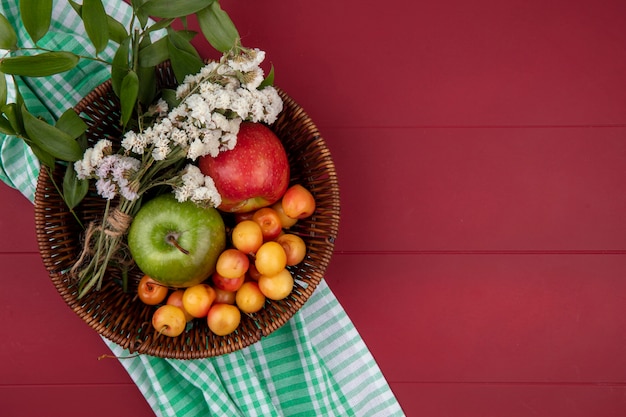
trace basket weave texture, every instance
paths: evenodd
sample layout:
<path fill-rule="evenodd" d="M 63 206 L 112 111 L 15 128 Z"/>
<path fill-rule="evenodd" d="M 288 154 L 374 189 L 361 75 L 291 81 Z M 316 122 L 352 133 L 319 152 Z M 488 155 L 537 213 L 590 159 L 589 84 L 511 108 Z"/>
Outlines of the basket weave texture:
<path fill-rule="evenodd" d="M 305 239 L 308 250 L 305 260 L 295 267 L 289 267 L 296 284 L 290 296 L 280 301 L 268 301 L 260 312 L 242 316 L 242 322 L 235 332 L 226 336 L 217 336 L 209 330 L 205 320 L 195 319 L 182 335 L 174 338 L 159 335 L 150 324 L 155 307 L 144 305 L 136 295 L 136 286 L 143 273 L 135 267 L 129 271 L 129 291 L 124 293 L 121 284 L 121 272 L 113 268 L 109 269 L 100 290 L 93 290 L 81 298 L 77 299 L 77 287 L 67 272 L 79 256 L 82 246 L 83 229 L 66 206 L 55 185 L 61 185 L 64 169 L 59 165 L 50 176 L 45 168 L 39 174 L 35 198 L 35 217 L 37 238 L 41 257 L 54 285 L 65 302 L 78 316 L 101 335 L 131 352 L 166 358 L 189 359 L 209 357 L 230 353 L 253 344 L 282 326 L 298 311 L 311 295 L 323 277 L 332 255 L 339 224 L 339 188 L 334 164 L 329 150 L 313 122 L 298 104 L 281 90 L 277 89 L 284 102 L 284 108 L 275 123 L 270 127 L 281 140 L 288 154 L 291 172 L 291 183 L 300 183 L 312 192 L 316 200 L 316 211 L 310 218 L 300 221 L 289 230 Z M 75 107 L 75 111 L 85 120 L 89 127 L 87 134 L 90 146 L 105 138 L 112 140 L 118 147 L 122 135 L 118 122 L 120 114 L 119 102 L 112 90 L 111 82 L 107 81 L 91 92 Z M 97 195 L 93 184 L 88 195 L 75 210 L 82 224 L 101 219 L 104 212 L 105 199 Z M 170 66 L 162 66 L 157 73 L 158 88 L 172 88 L 177 85 Z"/>

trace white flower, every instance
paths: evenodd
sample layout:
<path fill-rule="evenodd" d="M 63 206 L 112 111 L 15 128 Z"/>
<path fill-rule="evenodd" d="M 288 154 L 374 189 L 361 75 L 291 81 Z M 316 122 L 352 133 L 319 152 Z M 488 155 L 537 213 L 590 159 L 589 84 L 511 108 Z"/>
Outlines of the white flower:
<path fill-rule="evenodd" d="M 215 186 L 213 179 L 208 176 L 204 176 L 198 167 L 192 164 L 188 164 L 181 174 L 182 184 L 173 188 L 176 199 L 180 202 L 187 201 L 192 201 L 198 204 L 215 207 L 221 204 L 221 197 Z"/>
<path fill-rule="evenodd" d="M 102 158 L 106 155 L 111 154 L 112 150 L 112 141 L 105 139 L 101 139 L 94 145 L 92 154 L 91 155 L 91 166 L 97 166 Z"/>
<path fill-rule="evenodd" d="M 251 107 L 250 110 L 249 120 L 250 120 L 254 122 L 258 122 L 264 120 L 265 116 L 265 107 L 262 102 L 258 100 L 253 102 Z"/>
<path fill-rule="evenodd" d="M 165 160 L 167 156 L 170 152 L 170 148 L 168 147 L 158 146 L 154 148 L 152 152 L 152 156 L 155 161 L 160 161 Z"/>
<path fill-rule="evenodd" d="M 173 143 L 175 144 L 184 147 L 188 146 L 188 142 L 186 133 L 182 130 L 176 127 L 172 127 L 172 129 L 170 133 L 170 137 Z"/>
<path fill-rule="evenodd" d="M 213 107 L 219 109 L 226 109 L 230 108 L 230 105 L 233 99 L 233 94 L 232 90 L 228 90 L 222 88 L 215 92 L 214 99 L 214 103 Z"/>
<path fill-rule="evenodd" d="M 211 76 L 215 70 L 219 65 L 219 63 L 214 61 L 211 61 L 208 63 L 200 70 L 199 75 L 203 78 L 207 78 Z"/>
<path fill-rule="evenodd" d="M 177 99 L 181 99 L 185 97 L 189 92 L 191 88 L 190 84 L 182 83 L 177 87 L 176 92 L 176 97 Z"/>
<path fill-rule="evenodd" d="M 248 49 L 238 55 L 224 55 L 220 62 L 212 62 L 204 66 L 198 73 L 187 76 L 177 90 L 177 96 L 182 102 L 171 110 L 162 98 L 148 109 L 148 113 L 156 117 L 155 123 L 139 132 L 127 131 L 120 143 L 125 153 L 112 155 L 112 143 L 103 139 L 84 153 L 83 158 L 74 165 L 79 178 L 97 178 L 97 191 L 104 197 L 110 199 L 119 194 L 127 200 L 136 200 L 138 190 L 151 187 L 141 181 L 151 181 L 137 176 L 152 171 L 145 168 L 163 161 L 165 167 L 178 160 L 178 155 L 185 155 L 187 159 L 194 161 L 203 156 L 217 157 L 221 152 L 233 149 L 237 143 L 237 136 L 242 120 L 272 124 L 282 110 L 283 103 L 276 90 L 270 86 L 257 90 L 263 79 L 263 71 L 259 66 L 266 54 L 259 49 Z M 180 175 L 180 183 L 173 187 L 176 198 L 180 201 L 190 200 L 202 205 L 220 205 L 221 199 L 212 178 L 205 176 L 191 163 Z M 135 158 L 129 154 L 140 155 Z"/>
<path fill-rule="evenodd" d="M 236 146 L 237 140 L 237 134 L 235 133 L 227 133 L 222 136 L 221 143 L 222 145 L 220 149 L 221 151 L 232 150 Z"/>
<path fill-rule="evenodd" d="M 236 113 L 243 119 L 247 119 L 250 109 L 252 102 L 252 95 L 249 90 L 242 88 L 236 89 L 236 95 L 233 101 L 230 106 L 230 110 Z"/>
<path fill-rule="evenodd" d="M 268 104 L 265 106 L 266 116 L 264 121 L 269 124 L 274 123 L 280 113 L 283 109 L 283 102 L 277 91 L 274 87 L 269 86 L 259 91 L 268 99 Z"/>
<path fill-rule="evenodd" d="M 149 113 L 154 114 L 160 117 L 163 117 L 167 115 L 168 111 L 168 104 L 162 98 L 158 98 L 160 99 L 154 104 L 149 107 Z"/>
<path fill-rule="evenodd" d="M 101 139 L 92 147 L 87 149 L 84 153 L 82 159 L 74 163 L 74 168 L 79 179 L 84 179 L 92 177 L 95 171 L 101 163 L 104 157 L 111 154 L 112 150 L 112 142 L 105 139 Z"/>
<path fill-rule="evenodd" d="M 263 81 L 264 79 L 264 74 L 262 68 L 255 68 L 250 71 L 245 73 L 243 77 L 245 81 L 244 83 L 245 87 L 249 90 L 256 90 Z"/>
<path fill-rule="evenodd" d="M 202 141 L 201 139 L 195 139 L 190 145 L 187 154 L 187 158 L 193 160 L 191 161 L 195 161 L 198 157 L 205 155 L 205 145 Z"/>
<path fill-rule="evenodd" d="M 96 181 L 96 187 L 97 191 L 102 197 L 110 200 L 116 197 L 116 187 L 114 183 L 109 179 L 101 178 Z"/>
<path fill-rule="evenodd" d="M 94 168 L 91 164 L 91 154 L 94 150 L 92 148 L 88 148 L 83 155 L 83 159 L 79 160 L 74 163 L 74 169 L 77 175 L 77 179 L 84 179 L 89 178 L 93 175 Z"/>
<path fill-rule="evenodd" d="M 257 67 L 260 63 L 264 61 L 265 57 L 265 52 L 259 49 L 255 48 L 247 51 L 243 54 L 238 55 L 228 60 L 228 65 L 232 68 L 237 71 L 244 72 L 248 72 Z"/>
<path fill-rule="evenodd" d="M 194 94 L 187 98 L 187 104 L 190 110 L 188 116 L 196 126 L 200 126 L 204 125 L 211 120 L 211 115 L 212 109 L 202 97 L 202 96 L 198 94 Z"/>
<path fill-rule="evenodd" d="M 204 176 L 201 171 L 198 167 L 192 164 L 188 164 L 186 167 L 182 176 L 183 183 L 192 185 L 196 187 L 204 185 L 205 180 Z"/>
<path fill-rule="evenodd" d="M 127 176 L 134 172 L 138 171 L 142 163 L 137 159 L 132 157 L 119 155 L 111 155 L 116 157 L 116 160 L 114 164 L 113 173 L 114 177 L 120 177 Z"/>

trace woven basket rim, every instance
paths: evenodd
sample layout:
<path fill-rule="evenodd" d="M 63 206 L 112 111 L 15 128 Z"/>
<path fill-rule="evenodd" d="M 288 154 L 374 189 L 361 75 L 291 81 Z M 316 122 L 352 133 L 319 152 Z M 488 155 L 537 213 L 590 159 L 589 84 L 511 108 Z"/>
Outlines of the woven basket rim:
<path fill-rule="evenodd" d="M 96 299 L 94 291 L 78 301 L 76 291 L 67 274 L 68 259 L 77 256 L 75 242 L 80 240 L 68 211 L 63 211 L 51 182 L 53 178 L 59 179 L 59 165 L 51 177 L 45 169 L 40 170 L 35 197 L 35 218 L 37 239 L 42 260 L 56 289 L 69 307 L 85 322 L 102 336 L 132 352 L 165 358 L 190 359 L 216 356 L 236 351 L 257 342 L 282 326 L 304 305 L 322 279 L 332 256 L 339 227 L 339 187 L 333 160 L 323 138 L 306 112 L 280 88 L 276 88 L 284 102 L 284 109 L 276 123 L 270 127 L 279 126 L 281 141 L 289 141 L 281 135 L 293 134 L 305 137 L 306 141 L 290 143 L 290 149 L 296 149 L 306 157 L 314 154 L 310 164 L 307 158 L 302 178 L 315 177 L 317 192 L 316 199 L 323 199 L 324 204 L 317 209 L 309 225 L 296 232 L 304 236 L 310 253 L 302 265 L 291 271 L 299 286 L 284 303 L 268 304 L 267 317 L 258 318 L 246 323 L 240 334 L 220 338 L 200 330 L 193 334 L 186 332 L 179 338 L 185 341 L 170 340 L 164 336 L 150 336 L 151 326 L 144 326 L 130 332 L 126 328 L 129 322 L 138 321 L 130 316 L 135 313 L 146 315 L 146 309 L 138 299 L 128 300 L 126 294 L 119 294 L 119 285 L 112 280 L 105 282 Z M 87 94 L 73 109 L 90 124 L 90 132 L 100 129 L 99 122 L 93 115 L 103 115 L 103 125 L 107 125 L 107 106 L 118 107 L 113 95 L 111 81 L 107 80 Z M 118 317 L 115 313 L 115 307 L 122 310 Z M 83 209 L 85 213 L 93 208 L 88 207 Z M 163 77 L 172 77 L 169 73 Z"/>

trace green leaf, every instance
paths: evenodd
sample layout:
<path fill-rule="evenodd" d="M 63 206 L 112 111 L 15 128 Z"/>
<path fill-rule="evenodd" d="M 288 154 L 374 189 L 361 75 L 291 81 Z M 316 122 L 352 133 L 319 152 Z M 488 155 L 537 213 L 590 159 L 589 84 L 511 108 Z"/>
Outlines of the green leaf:
<path fill-rule="evenodd" d="M 63 197 L 69 209 L 73 209 L 81 202 L 88 192 L 89 186 L 89 181 L 86 179 L 78 179 L 74 169 L 74 164 L 71 163 L 67 165 L 63 181 Z"/>
<path fill-rule="evenodd" d="M 16 135 L 23 135 L 24 131 L 22 120 L 17 109 L 17 103 L 10 103 L 2 107 L 2 112 L 6 117 L 9 122 L 12 129 Z"/>
<path fill-rule="evenodd" d="M 17 35 L 14 29 L 10 23 L 3 14 L 0 14 L 0 49 L 4 49 L 11 50 L 15 49 L 17 45 Z"/>
<path fill-rule="evenodd" d="M 49 153 L 45 151 L 35 144 L 25 139 L 25 140 L 35 155 L 42 164 L 50 168 L 54 168 L 56 162 L 56 158 Z"/>
<path fill-rule="evenodd" d="M 152 67 L 158 65 L 170 58 L 168 46 L 168 39 L 164 37 L 144 47 L 139 50 L 139 65 L 143 67 Z M 172 31 L 177 39 L 174 43 L 190 53 L 198 55 L 195 49 L 189 42 L 196 36 L 197 32 L 191 31 Z"/>
<path fill-rule="evenodd" d="M 173 71 L 176 78 L 179 83 L 182 83 L 186 75 L 198 73 L 204 65 L 202 60 L 195 49 L 189 42 L 185 40 L 178 34 L 172 31 L 168 37 L 168 50 Z"/>
<path fill-rule="evenodd" d="M 52 0 L 20 0 L 19 4 L 22 21 L 26 30 L 34 42 L 37 43 L 48 31 L 50 26 L 52 11 Z"/>
<path fill-rule="evenodd" d="M 173 18 L 169 18 L 167 19 L 163 19 L 146 28 L 145 32 L 148 33 L 164 29 L 170 26 L 171 24 L 175 19 Z"/>
<path fill-rule="evenodd" d="M 275 74 L 274 73 L 274 67 L 272 64 L 270 71 L 263 81 L 261 83 L 257 89 L 260 90 L 268 86 L 273 86 Z"/>
<path fill-rule="evenodd" d="M 152 103 L 156 94 L 156 73 L 154 67 L 138 67 L 139 85 L 139 89 L 138 98 L 139 102 L 143 104 L 148 105 Z"/>
<path fill-rule="evenodd" d="M 168 104 L 168 108 L 172 109 L 176 107 L 180 104 L 180 100 L 176 97 L 176 90 L 170 89 L 162 89 L 161 92 L 162 99 Z"/>
<path fill-rule="evenodd" d="M 76 2 L 72 0 L 68 0 L 68 1 L 72 7 L 81 18 L 82 18 L 82 5 L 77 3 Z"/>
<path fill-rule="evenodd" d="M 64 72 L 74 68 L 79 63 L 79 57 L 71 52 L 61 51 L 59 52 L 46 52 L 35 55 L 4 58 L 0 63 L 0 71 L 6 74 L 18 75 L 29 77 L 42 77 Z"/>
<path fill-rule="evenodd" d="M 76 140 L 66 133 L 29 113 L 23 105 L 21 113 L 24 121 L 24 127 L 29 139 L 37 146 L 57 159 L 72 162 L 81 159 L 83 152 Z"/>
<path fill-rule="evenodd" d="M 0 107 L 4 106 L 7 102 L 7 96 L 8 92 L 7 88 L 6 77 L 4 73 L 0 72 Z"/>
<path fill-rule="evenodd" d="M 82 17 L 85 29 L 89 38 L 94 46 L 97 53 L 102 52 L 107 46 L 109 39 L 107 14 L 106 13 L 101 0 L 83 0 L 82 11 Z"/>
<path fill-rule="evenodd" d="M 199 25 L 202 32 L 209 43 L 217 50 L 221 52 L 225 52 L 233 48 L 237 43 L 239 39 L 239 35 L 236 27 L 226 12 L 222 10 L 218 1 L 215 1 L 208 7 L 197 12 L 197 16 Z"/>
<path fill-rule="evenodd" d="M 66 133 L 72 138 L 75 139 L 82 135 L 86 131 L 88 127 L 81 117 L 72 109 L 67 109 L 61 116 L 57 121 L 55 127 Z"/>
<path fill-rule="evenodd" d="M 125 127 L 133 113 L 137 100 L 139 88 L 139 80 L 137 74 L 133 71 L 129 71 L 122 81 L 120 98 L 121 112 L 121 121 L 123 126 Z"/>
<path fill-rule="evenodd" d="M 129 45 L 132 38 L 127 37 L 120 45 L 113 58 L 111 69 L 111 75 L 112 87 L 117 96 L 120 97 L 122 81 L 130 69 L 129 56 Z"/>
<path fill-rule="evenodd" d="M 140 7 L 144 13 L 150 16 L 165 18 L 173 18 L 185 16 L 196 13 L 200 10 L 206 8 L 216 0 L 187 0 L 183 1 L 161 0 L 148 0 Z"/>
<path fill-rule="evenodd" d="M 139 50 L 139 65 L 142 67 L 152 67 L 157 65 L 163 62 L 169 58 L 168 43 L 168 38 L 161 38 L 155 42 Z"/>
<path fill-rule="evenodd" d="M 120 44 L 128 35 L 128 34 L 124 25 L 109 15 L 107 15 L 107 24 L 109 35 L 110 40 L 116 43 Z M 82 5 L 77 3 L 72 0 L 68 0 L 68 1 L 74 9 L 78 15 L 82 18 Z"/>
<path fill-rule="evenodd" d="M 120 45 L 128 36 L 126 29 L 123 24 L 118 21 L 111 16 L 107 16 L 107 23 L 109 34 L 110 40 Z"/>
<path fill-rule="evenodd" d="M 15 135 L 15 131 L 12 126 L 8 119 L 3 115 L 0 115 L 0 132 L 7 135 Z"/>
<path fill-rule="evenodd" d="M 171 28 L 168 32 L 168 38 L 175 47 L 180 50 L 187 52 L 188 54 L 196 56 L 197 58 L 201 60 L 201 58 L 195 47 L 190 43 L 191 38 L 188 37 L 188 32 L 184 31 L 176 31 Z"/>

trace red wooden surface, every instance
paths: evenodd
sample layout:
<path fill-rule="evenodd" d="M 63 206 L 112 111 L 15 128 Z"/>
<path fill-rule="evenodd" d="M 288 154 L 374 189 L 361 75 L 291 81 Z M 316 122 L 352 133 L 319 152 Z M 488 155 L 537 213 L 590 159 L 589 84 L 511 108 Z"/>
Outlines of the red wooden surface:
<path fill-rule="evenodd" d="M 247 45 L 264 48 L 276 69 L 276 82 L 303 106 L 316 122 L 334 155 L 341 185 L 342 221 L 336 251 L 326 279 L 361 333 L 408 416 L 622 416 L 626 414 L 626 170 L 626 3 L 618 0 L 592 1 L 489 0 L 393 1 L 288 2 L 276 0 L 241 2 L 223 0 Z M 35 244 L 32 206 L 16 192 L 0 184 L 0 259 L 2 282 L 0 309 L 7 328 L 0 335 L 0 414 L 10 416 L 153 415 L 117 360 L 96 360 L 108 350 L 99 337 L 69 311 L 46 278 Z"/>

